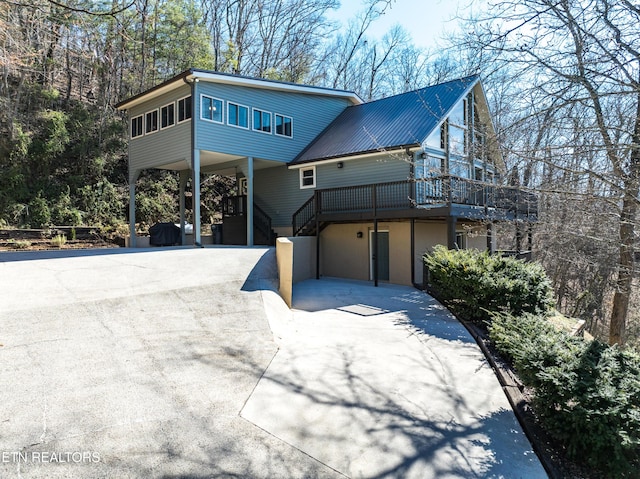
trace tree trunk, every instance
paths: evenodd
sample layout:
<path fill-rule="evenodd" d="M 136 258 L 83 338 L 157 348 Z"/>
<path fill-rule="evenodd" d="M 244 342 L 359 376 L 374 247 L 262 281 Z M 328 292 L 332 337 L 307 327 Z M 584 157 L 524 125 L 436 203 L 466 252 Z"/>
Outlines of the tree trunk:
<path fill-rule="evenodd" d="M 625 182 L 625 195 L 622 208 L 619 230 L 620 251 L 619 260 L 619 268 L 609 330 L 609 344 L 624 344 L 624 336 L 635 267 L 635 254 L 634 247 L 635 225 L 638 207 L 638 197 L 640 186 L 640 91 L 637 96 L 636 114 L 629 162 L 629 172 Z"/>

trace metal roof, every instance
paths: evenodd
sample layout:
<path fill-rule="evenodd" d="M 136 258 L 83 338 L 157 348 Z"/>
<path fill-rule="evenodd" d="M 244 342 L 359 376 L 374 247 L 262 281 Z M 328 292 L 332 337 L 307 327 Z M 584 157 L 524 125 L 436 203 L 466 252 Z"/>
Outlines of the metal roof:
<path fill-rule="evenodd" d="M 479 77 L 475 75 L 358 105 L 349 106 L 304 150 L 289 164 L 292 165 L 387 150 L 391 150 L 421 145 L 436 128 L 438 128 L 458 101 L 479 81 Z"/>

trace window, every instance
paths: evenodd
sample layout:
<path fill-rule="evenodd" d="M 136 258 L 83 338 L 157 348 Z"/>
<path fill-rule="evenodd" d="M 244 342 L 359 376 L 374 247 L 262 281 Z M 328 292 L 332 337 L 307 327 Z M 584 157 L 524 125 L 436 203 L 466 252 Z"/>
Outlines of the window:
<path fill-rule="evenodd" d="M 302 168 L 299 170 L 300 180 L 300 189 L 310 188 L 314 188 L 316 186 L 315 177 L 316 177 L 315 172 L 315 166 L 312 167 Z"/>
<path fill-rule="evenodd" d="M 267 112 L 257 109 L 253 109 L 253 130 L 260 131 L 267 133 L 271 133 L 271 113 Z"/>
<path fill-rule="evenodd" d="M 467 235 L 465 232 L 461 231 L 457 231 L 456 234 L 455 242 L 456 244 L 456 248 L 460 250 L 466 249 L 467 245 Z"/>
<path fill-rule="evenodd" d="M 248 107 L 229 102 L 228 102 L 227 106 L 228 112 L 228 118 L 227 123 L 232 126 L 235 126 L 248 129 Z"/>
<path fill-rule="evenodd" d="M 292 118 L 283 115 L 275 114 L 275 134 L 281 136 L 292 137 Z"/>
<path fill-rule="evenodd" d="M 191 119 L 192 115 L 192 108 L 191 97 L 189 96 L 178 100 L 178 123 Z"/>
<path fill-rule="evenodd" d="M 167 128 L 175 124 L 175 103 L 170 104 L 166 105 L 161 108 L 161 129 Z"/>
<path fill-rule="evenodd" d="M 207 120 L 212 121 L 218 123 L 223 123 L 223 101 L 209 96 L 201 95 L 201 118 Z"/>
<path fill-rule="evenodd" d="M 449 150 L 452 154 L 459 155 L 466 155 L 467 151 L 466 142 L 466 136 L 467 130 L 451 124 L 449 127 Z"/>
<path fill-rule="evenodd" d="M 146 113 L 145 118 L 145 133 L 148 134 L 158 131 L 158 111 L 157 109 Z"/>
<path fill-rule="evenodd" d="M 144 135 L 143 134 L 143 117 L 144 116 L 140 115 L 131 119 L 131 138 L 133 138 Z"/>

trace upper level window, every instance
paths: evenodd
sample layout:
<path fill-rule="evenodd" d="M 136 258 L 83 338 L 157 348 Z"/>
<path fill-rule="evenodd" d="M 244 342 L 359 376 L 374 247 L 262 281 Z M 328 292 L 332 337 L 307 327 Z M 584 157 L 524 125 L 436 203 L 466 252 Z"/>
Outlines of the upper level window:
<path fill-rule="evenodd" d="M 223 123 L 223 101 L 209 96 L 201 95 L 201 118 L 207 120 L 219 123 Z"/>
<path fill-rule="evenodd" d="M 253 129 L 257 131 L 261 131 L 267 133 L 271 133 L 271 113 L 267 112 L 257 109 L 253 109 Z"/>
<path fill-rule="evenodd" d="M 227 123 L 230 125 L 248 129 L 248 107 L 229 102 L 228 101 L 227 108 L 228 112 L 228 116 Z"/>
<path fill-rule="evenodd" d="M 315 166 L 303 168 L 299 169 L 300 181 L 300 189 L 310 188 L 314 188 L 316 185 L 316 174 Z"/>
<path fill-rule="evenodd" d="M 178 123 L 191 119 L 192 115 L 192 106 L 191 97 L 189 96 L 178 100 Z"/>
<path fill-rule="evenodd" d="M 426 146 L 429 148 L 444 150 L 446 143 L 446 121 L 441 126 L 441 127 L 433 131 L 426 141 Z"/>
<path fill-rule="evenodd" d="M 133 138 L 144 135 L 143 134 L 143 117 L 144 116 L 140 115 L 131 119 L 131 138 Z"/>
<path fill-rule="evenodd" d="M 147 134 L 155 132 L 158 130 L 158 109 L 145 113 L 145 133 Z"/>
<path fill-rule="evenodd" d="M 175 124 L 175 103 L 171 103 L 166 105 L 161 108 L 161 129 L 167 128 Z"/>
<path fill-rule="evenodd" d="M 275 131 L 276 135 L 284 136 L 288 137 L 292 137 L 292 118 L 284 115 L 276 114 L 275 117 Z"/>

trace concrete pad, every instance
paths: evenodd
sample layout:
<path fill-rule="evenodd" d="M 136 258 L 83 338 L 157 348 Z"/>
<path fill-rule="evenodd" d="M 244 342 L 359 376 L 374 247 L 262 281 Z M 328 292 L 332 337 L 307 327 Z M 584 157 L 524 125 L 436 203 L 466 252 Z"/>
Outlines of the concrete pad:
<path fill-rule="evenodd" d="M 429 296 L 410 288 L 387 285 L 375 288 L 371 284 L 339 280 L 309 280 L 294 286 L 293 312 L 285 311 L 266 291 L 263 295 L 271 326 L 280 348 L 241 413 L 242 417 L 347 477 L 458 478 L 478 477 L 543 478 L 547 476 L 523 433 L 495 376 L 478 347 L 462 325 Z"/>
<path fill-rule="evenodd" d="M 158 248 L 147 250 L 0 254 L 0 478 L 99 478 L 340 477 L 335 471 L 242 418 L 238 414 L 277 350 L 265 313 L 261 289 L 272 287 L 275 276 L 274 251 L 266 248 Z"/>

